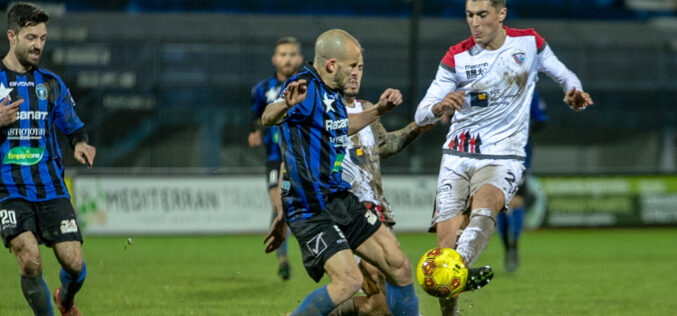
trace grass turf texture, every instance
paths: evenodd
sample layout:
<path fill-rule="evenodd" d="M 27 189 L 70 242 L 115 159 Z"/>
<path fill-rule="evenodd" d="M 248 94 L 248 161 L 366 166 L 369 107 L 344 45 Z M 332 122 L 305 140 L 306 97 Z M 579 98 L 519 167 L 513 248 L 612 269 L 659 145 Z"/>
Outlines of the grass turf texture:
<path fill-rule="evenodd" d="M 306 274 L 302 267 L 297 243 L 293 238 L 289 248 L 292 265 L 292 278 L 285 283 L 276 276 L 276 259 L 274 255 L 263 255 L 262 236 L 138 237 L 133 237 L 133 244 L 128 245 L 126 237 L 86 237 L 84 248 L 88 274 L 84 287 L 75 300 L 83 315 L 281 315 L 292 310 L 308 292 L 318 287 Z M 672 298 L 677 280 L 677 229 L 631 229 L 625 230 L 550 230 L 525 233 L 520 246 L 522 265 L 518 271 L 511 274 L 503 271 L 503 252 L 496 236 L 476 263 L 495 267 L 496 275 L 490 286 L 476 292 L 461 294 L 461 308 L 465 315 L 671 315 L 677 308 L 677 301 Z M 0 315 L 32 315 L 21 293 L 16 264 L 12 256 L 6 252 L 0 263 Z M 435 246 L 433 234 L 398 234 L 402 248 L 414 264 L 424 251 Z M 50 249 L 42 247 L 43 274 L 52 292 L 58 285 L 58 265 Z M 422 315 L 439 315 L 437 299 L 427 295 L 416 285 Z"/>

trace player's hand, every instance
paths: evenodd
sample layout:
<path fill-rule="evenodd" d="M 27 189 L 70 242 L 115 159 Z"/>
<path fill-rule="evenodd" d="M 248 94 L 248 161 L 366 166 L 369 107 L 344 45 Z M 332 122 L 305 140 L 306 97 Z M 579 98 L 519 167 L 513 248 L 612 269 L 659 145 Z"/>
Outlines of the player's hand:
<path fill-rule="evenodd" d="M 580 111 L 584 109 L 588 106 L 594 104 L 593 100 L 591 98 L 587 92 L 580 91 L 575 88 L 573 88 L 566 93 L 563 101 L 571 108 L 576 111 Z"/>
<path fill-rule="evenodd" d="M 265 249 L 265 253 L 270 253 L 276 250 L 283 242 L 286 238 L 287 224 L 282 216 L 277 216 L 271 224 L 270 230 L 264 239 Z"/>
<path fill-rule="evenodd" d="M 96 148 L 84 142 L 80 142 L 75 145 L 74 150 L 74 156 L 76 160 L 82 164 L 85 164 L 91 169 L 93 165 L 94 158 L 96 153 Z"/>
<path fill-rule="evenodd" d="M 290 108 L 295 105 L 301 103 L 305 98 L 307 94 L 307 89 L 306 80 L 302 79 L 303 80 L 294 81 L 288 84 L 283 93 L 286 105 Z"/>
<path fill-rule="evenodd" d="M 378 101 L 376 105 L 378 113 L 381 114 L 388 112 L 392 110 L 396 107 L 402 103 L 402 96 L 401 92 L 397 89 L 388 88 L 383 92 Z"/>
<path fill-rule="evenodd" d="M 19 105 L 23 102 L 23 99 L 20 99 L 8 105 L 6 104 L 9 102 L 9 98 L 4 98 L 0 103 L 0 126 L 8 126 L 13 124 L 17 119 L 17 113 L 19 109 Z"/>
<path fill-rule="evenodd" d="M 261 131 L 259 130 L 255 130 L 257 131 L 251 132 L 248 136 L 248 140 L 249 146 L 250 148 L 257 147 L 261 145 L 262 141 Z"/>
<path fill-rule="evenodd" d="M 466 93 L 462 90 L 460 91 L 453 91 L 449 93 L 438 103 L 433 106 L 432 109 L 433 114 L 437 117 L 441 117 L 446 114 L 447 116 L 452 117 L 455 111 L 461 111 L 464 101 L 464 93 Z"/>

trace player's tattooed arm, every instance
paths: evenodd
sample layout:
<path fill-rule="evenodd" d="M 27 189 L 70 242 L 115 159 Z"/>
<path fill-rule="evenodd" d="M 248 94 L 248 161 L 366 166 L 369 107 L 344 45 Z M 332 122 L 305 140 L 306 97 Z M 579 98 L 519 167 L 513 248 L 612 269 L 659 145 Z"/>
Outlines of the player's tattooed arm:
<path fill-rule="evenodd" d="M 307 92 L 306 80 L 298 80 L 288 84 L 283 93 L 284 99 L 267 105 L 262 115 L 261 120 L 262 124 L 267 127 L 273 126 L 281 123 L 286 115 L 287 111 L 293 106 L 300 103 L 305 99 Z"/>
<path fill-rule="evenodd" d="M 433 124 L 424 126 L 419 126 L 414 122 L 412 122 L 403 128 L 392 132 L 388 132 L 380 121 L 381 120 L 377 120 L 371 124 L 372 132 L 374 133 L 374 137 L 379 146 L 379 156 L 384 159 L 399 152 L 414 141 L 419 136 L 426 131 L 432 128 Z M 363 101 L 362 104 L 364 109 L 366 110 L 374 106 L 371 102 Z"/>

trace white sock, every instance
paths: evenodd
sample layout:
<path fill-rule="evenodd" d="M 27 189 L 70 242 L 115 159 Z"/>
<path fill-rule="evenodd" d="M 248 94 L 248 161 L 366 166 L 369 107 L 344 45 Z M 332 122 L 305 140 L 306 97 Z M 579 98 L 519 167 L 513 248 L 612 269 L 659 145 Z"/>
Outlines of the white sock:
<path fill-rule="evenodd" d="M 488 208 L 479 208 L 471 211 L 469 223 L 459 238 L 457 244 L 457 251 L 465 260 L 469 268 L 470 267 L 489 242 L 495 229 L 496 221 L 493 216 L 493 212 Z"/>

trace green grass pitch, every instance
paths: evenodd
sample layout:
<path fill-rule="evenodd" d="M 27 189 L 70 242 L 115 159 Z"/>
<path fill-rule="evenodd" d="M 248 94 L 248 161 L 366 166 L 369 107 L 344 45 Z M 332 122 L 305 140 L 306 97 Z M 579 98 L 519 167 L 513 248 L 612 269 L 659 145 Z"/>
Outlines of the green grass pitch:
<path fill-rule="evenodd" d="M 127 236 L 121 237 L 90 237 L 85 239 L 84 249 L 88 270 L 86 284 L 75 300 L 83 315 L 280 315 L 292 310 L 306 293 L 318 287 L 306 274 L 301 265 L 298 246 L 293 238 L 289 248 L 292 265 L 292 278 L 285 283 L 276 276 L 276 260 L 274 255 L 263 255 L 262 236 L 137 237 L 131 236 L 133 243 L 127 246 Z M 465 315 L 674 315 L 677 303 L 673 296 L 677 285 L 677 229 L 669 229 L 551 230 L 526 232 L 521 242 L 522 267 L 515 273 L 504 273 L 502 265 L 503 255 L 498 237 L 494 238 L 476 263 L 492 265 L 497 273 L 490 286 L 476 292 L 461 294 L 461 308 Z M 12 256 L 6 251 L 0 262 L 0 315 L 32 315 L 21 294 L 16 264 Z M 402 248 L 414 264 L 427 249 L 435 245 L 433 234 L 402 234 L 397 235 Z M 51 291 L 58 285 L 58 266 L 50 249 L 42 247 L 43 273 Z M 440 315 L 436 299 L 425 294 L 417 285 L 422 315 Z"/>

